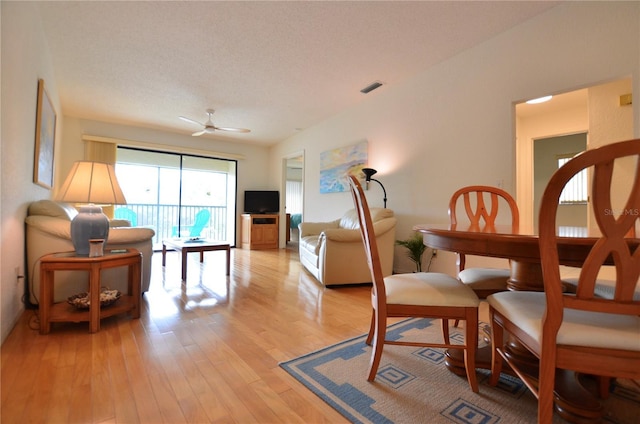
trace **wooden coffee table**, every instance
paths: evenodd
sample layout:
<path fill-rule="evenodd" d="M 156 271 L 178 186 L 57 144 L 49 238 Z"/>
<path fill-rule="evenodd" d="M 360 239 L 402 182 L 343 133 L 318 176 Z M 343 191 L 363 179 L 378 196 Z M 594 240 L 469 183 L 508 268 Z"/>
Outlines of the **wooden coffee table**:
<path fill-rule="evenodd" d="M 204 252 L 209 251 L 226 250 L 226 275 L 230 275 L 230 246 L 228 243 L 203 239 L 168 239 L 163 240 L 162 259 L 163 268 L 166 264 L 166 257 L 167 247 L 182 252 L 182 280 L 186 282 L 187 272 L 187 254 L 191 252 L 200 252 L 200 261 L 202 264 L 204 257 Z"/>

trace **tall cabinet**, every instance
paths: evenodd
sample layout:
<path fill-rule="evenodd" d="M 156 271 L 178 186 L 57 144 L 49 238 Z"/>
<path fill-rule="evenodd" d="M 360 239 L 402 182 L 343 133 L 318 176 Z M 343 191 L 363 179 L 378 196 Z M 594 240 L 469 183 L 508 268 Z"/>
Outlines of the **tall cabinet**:
<path fill-rule="evenodd" d="M 241 214 L 241 243 L 243 249 L 277 249 L 279 244 L 279 215 L 275 214 Z"/>

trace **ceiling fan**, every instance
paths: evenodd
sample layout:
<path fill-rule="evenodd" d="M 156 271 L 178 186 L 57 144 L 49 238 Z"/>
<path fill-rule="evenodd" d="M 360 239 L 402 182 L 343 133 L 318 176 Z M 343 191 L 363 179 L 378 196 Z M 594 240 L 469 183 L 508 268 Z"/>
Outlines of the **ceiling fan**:
<path fill-rule="evenodd" d="M 204 127 L 202 130 L 193 133 L 192 136 L 200 136 L 204 134 L 211 134 L 217 131 L 224 131 L 242 133 L 247 133 L 251 130 L 241 128 L 219 127 L 215 126 L 212 120 L 212 116 L 215 111 L 214 109 L 207 109 L 208 119 L 205 123 L 201 123 L 192 119 L 182 116 L 178 117 L 184 121 L 198 125 Z"/>

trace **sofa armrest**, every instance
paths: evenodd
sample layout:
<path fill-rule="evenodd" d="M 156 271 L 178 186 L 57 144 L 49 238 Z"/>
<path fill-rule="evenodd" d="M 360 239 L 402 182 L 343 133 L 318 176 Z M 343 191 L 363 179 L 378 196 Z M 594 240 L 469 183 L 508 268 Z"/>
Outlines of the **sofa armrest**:
<path fill-rule="evenodd" d="M 340 242 L 362 242 L 361 234 L 359 229 L 354 229 L 334 228 L 332 229 L 327 229 L 323 232 L 324 238 L 331 241 Z"/>
<path fill-rule="evenodd" d="M 107 245 L 116 244 L 123 244 L 143 242 L 143 241 L 150 240 L 155 236 L 155 230 L 147 227 L 115 227 L 110 229 L 107 242 Z"/>
<path fill-rule="evenodd" d="M 330 222 L 301 222 L 299 225 L 300 237 L 303 237 L 313 235 L 318 235 L 327 229 L 332 228 L 338 228 L 339 220 L 335 220 Z"/>
<path fill-rule="evenodd" d="M 110 220 L 109 221 L 109 226 L 113 228 L 114 227 L 130 227 L 132 226 L 130 221 L 125 219 L 112 219 Z"/>

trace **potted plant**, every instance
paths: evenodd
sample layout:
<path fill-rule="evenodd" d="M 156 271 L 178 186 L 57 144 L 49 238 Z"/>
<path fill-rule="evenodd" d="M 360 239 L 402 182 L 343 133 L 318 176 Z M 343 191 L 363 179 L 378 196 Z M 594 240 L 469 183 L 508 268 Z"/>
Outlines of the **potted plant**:
<path fill-rule="evenodd" d="M 405 240 L 396 240 L 396 244 L 404 247 L 408 250 L 407 254 L 410 259 L 416 264 L 416 272 L 422 272 L 422 257 L 426 247 L 423 241 L 423 237 L 419 232 L 415 232 L 412 237 Z"/>

